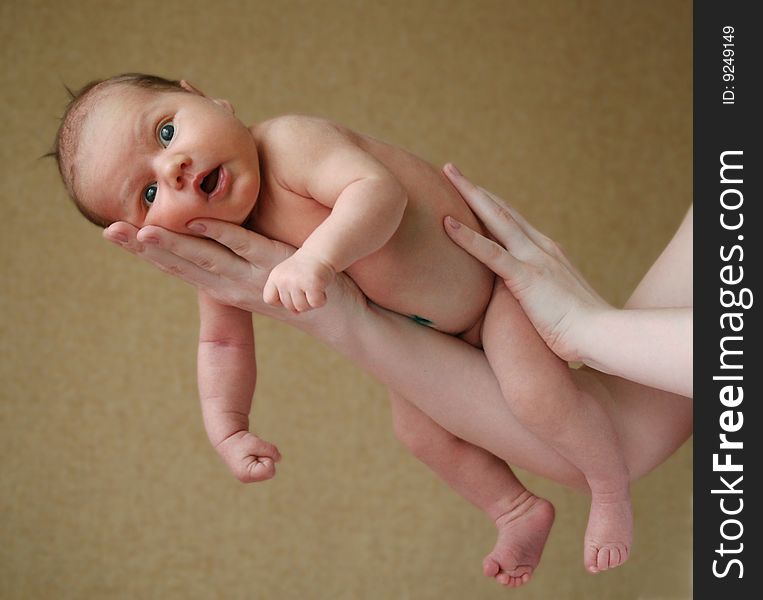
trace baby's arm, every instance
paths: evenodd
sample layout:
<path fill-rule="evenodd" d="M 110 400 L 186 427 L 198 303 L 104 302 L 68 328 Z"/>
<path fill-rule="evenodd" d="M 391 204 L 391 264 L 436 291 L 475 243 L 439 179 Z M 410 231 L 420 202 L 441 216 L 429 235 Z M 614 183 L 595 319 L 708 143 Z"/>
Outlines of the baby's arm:
<path fill-rule="evenodd" d="M 276 447 L 249 432 L 249 414 L 256 381 L 256 368 L 253 331 L 250 313 L 234 307 L 221 305 L 200 291 L 199 296 L 200 318 L 200 331 L 198 353 L 198 383 L 204 424 L 211 443 L 239 481 L 246 483 L 271 479 L 275 474 L 275 464 L 281 457 Z"/>
<path fill-rule="evenodd" d="M 332 209 L 331 213 L 313 232 L 293 256 L 273 269 L 264 290 L 264 300 L 271 305 L 282 304 L 291 310 L 302 311 L 321 306 L 325 303 L 325 289 L 336 274 L 382 247 L 393 235 L 401 222 L 407 202 L 406 192 L 395 176 L 381 163 L 357 145 L 350 136 L 328 122 L 301 117 L 286 117 L 271 126 L 270 135 L 278 157 L 271 162 L 287 188 Z"/>

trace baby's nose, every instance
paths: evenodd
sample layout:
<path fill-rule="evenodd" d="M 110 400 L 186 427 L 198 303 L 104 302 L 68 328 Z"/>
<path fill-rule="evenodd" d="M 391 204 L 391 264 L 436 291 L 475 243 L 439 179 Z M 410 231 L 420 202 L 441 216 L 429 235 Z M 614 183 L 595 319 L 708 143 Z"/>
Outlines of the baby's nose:
<path fill-rule="evenodd" d="M 180 189 L 189 182 L 185 181 L 189 174 L 189 168 L 191 165 L 191 159 L 187 156 L 179 154 L 175 154 L 167 157 L 162 166 L 163 174 L 167 184 L 176 189 Z"/>

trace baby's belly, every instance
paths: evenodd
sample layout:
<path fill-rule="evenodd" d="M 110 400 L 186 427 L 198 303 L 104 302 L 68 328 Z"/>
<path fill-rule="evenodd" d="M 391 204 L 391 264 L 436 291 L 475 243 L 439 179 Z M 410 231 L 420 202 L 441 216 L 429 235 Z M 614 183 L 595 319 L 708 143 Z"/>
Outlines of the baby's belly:
<path fill-rule="evenodd" d="M 356 263 L 346 270 L 368 298 L 383 307 L 413 318 L 420 323 L 451 334 L 459 334 L 471 329 L 482 317 L 492 294 L 493 274 L 452 242 L 445 233 L 441 224 L 445 214 L 426 217 L 427 227 L 417 227 L 418 218 L 406 218 L 398 231 L 386 245 L 375 253 Z M 454 214 L 458 218 L 468 220 L 462 215 Z"/>
<path fill-rule="evenodd" d="M 469 331 L 480 322 L 489 301 L 492 290 L 492 275 L 455 269 L 445 272 L 432 263 L 422 263 L 416 272 L 401 273 L 397 268 L 385 285 L 378 276 L 386 271 L 384 261 L 369 257 L 358 262 L 347 270 L 349 274 L 368 298 L 378 305 L 411 318 L 420 324 L 428 326 L 450 334 L 460 334 Z"/>

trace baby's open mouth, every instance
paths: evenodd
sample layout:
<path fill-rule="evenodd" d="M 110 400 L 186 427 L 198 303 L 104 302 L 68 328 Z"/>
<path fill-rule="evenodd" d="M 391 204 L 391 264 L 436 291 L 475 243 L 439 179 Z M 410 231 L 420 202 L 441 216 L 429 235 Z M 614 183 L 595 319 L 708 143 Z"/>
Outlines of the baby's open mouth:
<path fill-rule="evenodd" d="M 208 194 L 210 194 L 216 187 L 219 179 L 220 171 L 220 166 L 212 170 L 208 175 L 204 177 L 200 185 L 201 190 Z"/>

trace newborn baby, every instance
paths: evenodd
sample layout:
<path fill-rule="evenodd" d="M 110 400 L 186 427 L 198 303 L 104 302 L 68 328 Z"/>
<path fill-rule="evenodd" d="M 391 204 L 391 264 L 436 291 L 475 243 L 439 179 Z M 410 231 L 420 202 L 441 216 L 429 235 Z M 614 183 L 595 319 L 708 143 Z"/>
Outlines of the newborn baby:
<path fill-rule="evenodd" d="M 71 102 L 58 133 L 56 154 L 65 185 L 83 215 L 101 227 L 124 220 L 138 227 L 153 225 L 188 234 L 190 221 L 204 217 L 233 222 L 298 248 L 296 253 L 272 270 L 264 291 L 265 302 L 299 312 L 321 307 L 326 301 L 325 290 L 337 273 L 345 271 L 372 302 L 483 348 L 488 356 L 520 356 L 524 350 L 512 341 L 505 294 L 493 294 L 494 274 L 451 242 L 441 226 L 447 214 L 480 231 L 480 223 L 441 172 L 410 153 L 322 119 L 287 115 L 248 127 L 239 121 L 228 101 L 208 98 L 190 84 L 130 73 L 88 85 Z M 585 543 L 584 562 L 591 571 L 618 566 L 628 557 L 632 528 L 627 470 L 611 424 L 595 402 L 579 393 L 573 400 L 578 408 L 563 415 L 534 410 L 533 400 L 562 393 L 549 387 L 542 369 L 494 373 L 513 413 L 525 426 L 576 465 L 586 477 L 593 496 Z M 256 376 L 251 315 L 200 294 L 201 325 L 198 374 L 205 425 L 211 442 L 240 481 L 260 481 L 274 476 L 279 450 L 249 431 L 249 414 Z M 535 566 L 553 518 L 552 513 L 533 532 L 532 556 L 495 559 L 500 569 L 520 574 L 519 564 Z"/>

